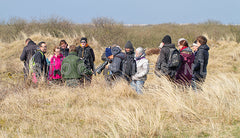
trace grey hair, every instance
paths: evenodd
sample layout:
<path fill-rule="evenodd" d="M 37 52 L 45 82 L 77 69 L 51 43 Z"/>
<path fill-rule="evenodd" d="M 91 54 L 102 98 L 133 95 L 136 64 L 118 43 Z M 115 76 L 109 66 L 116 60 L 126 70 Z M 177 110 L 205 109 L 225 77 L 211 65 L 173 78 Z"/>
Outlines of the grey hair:
<path fill-rule="evenodd" d="M 139 57 L 143 57 L 146 56 L 145 51 L 146 49 L 141 48 L 143 47 L 138 47 L 136 50 L 136 52 L 140 53 L 141 56 Z"/>

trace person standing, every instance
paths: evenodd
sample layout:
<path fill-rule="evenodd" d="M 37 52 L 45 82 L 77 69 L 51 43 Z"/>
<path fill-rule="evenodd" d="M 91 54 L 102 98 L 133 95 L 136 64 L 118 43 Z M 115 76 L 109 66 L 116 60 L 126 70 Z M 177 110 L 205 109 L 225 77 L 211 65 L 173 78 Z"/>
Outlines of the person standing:
<path fill-rule="evenodd" d="M 160 52 L 160 54 L 156 63 L 155 70 L 155 74 L 160 77 L 161 76 L 165 76 L 171 80 L 172 81 L 176 80 L 175 79 L 175 77 L 178 67 L 179 69 L 180 55 L 179 51 L 175 48 L 175 44 L 172 44 L 171 39 L 172 38 L 168 35 L 166 35 L 162 40 L 162 44 L 163 46 Z M 174 56 L 177 59 L 173 59 Z M 173 64 L 174 63 L 176 64 Z"/>
<path fill-rule="evenodd" d="M 46 59 L 45 54 L 47 51 L 47 46 L 46 42 L 40 42 L 39 45 L 39 50 L 35 53 L 33 61 L 34 63 L 33 71 L 32 75 L 32 79 L 33 83 L 37 84 L 41 79 L 42 79 L 44 82 L 47 77 L 47 63 Z"/>
<path fill-rule="evenodd" d="M 135 57 L 136 57 L 137 68 L 137 72 L 132 76 L 132 80 L 131 85 L 136 91 L 139 94 L 143 94 L 142 89 L 144 84 L 147 79 L 147 75 L 149 71 L 149 63 L 147 59 L 144 57 L 146 56 L 145 51 L 142 47 L 140 47 L 136 49 Z"/>
<path fill-rule="evenodd" d="M 131 42 L 131 41 L 128 41 L 125 46 L 125 56 L 126 54 L 124 61 L 122 69 L 124 77 L 130 85 L 131 79 L 131 77 L 137 72 L 136 61 L 134 55 L 135 57 L 134 48 Z"/>
<path fill-rule="evenodd" d="M 111 73 L 113 80 L 117 80 L 121 78 L 122 78 L 123 73 L 122 72 L 122 62 L 125 58 L 125 54 L 120 51 L 122 51 L 120 47 L 119 46 L 115 46 L 111 48 L 111 54 L 105 56 L 108 56 L 108 59 L 112 62 L 104 68 L 108 69 L 112 74 Z"/>
<path fill-rule="evenodd" d="M 88 44 L 87 38 L 86 37 L 82 37 L 80 41 L 80 46 L 77 47 L 77 56 L 81 58 L 82 60 L 83 58 L 83 60 L 86 65 L 87 69 L 92 70 L 90 71 L 94 72 L 94 67 L 95 55 L 93 50 Z M 92 78 L 92 73 L 91 75 L 85 76 L 84 77 L 81 81 L 84 83 L 89 83 L 90 85 Z"/>
<path fill-rule="evenodd" d="M 178 45 L 180 53 L 181 66 L 179 68 L 176 75 L 176 82 L 184 86 L 190 86 L 191 84 L 193 74 L 192 69 L 192 67 L 194 60 L 195 57 L 191 49 L 188 44 L 187 40 L 183 38 L 180 38 L 178 41 Z"/>
<path fill-rule="evenodd" d="M 64 58 L 68 56 L 69 52 L 69 50 L 67 42 L 65 40 L 61 40 L 59 46 L 62 48 L 60 50 Z"/>
<path fill-rule="evenodd" d="M 27 78 L 29 73 L 29 61 L 31 58 L 36 52 L 38 48 L 38 46 L 29 38 L 28 37 L 25 41 L 25 45 L 26 45 L 23 49 L 22 53 L 20 57 L 20 60 L 23 61 L 24 61 L 24 66 L 23 70 L 24 74 L 24 80 L 26 81 Z"/>
<path fill-rule="evenodd" d="M 87 69 L 84 63 L 83 59 L 81 59 L 77 56 L 76 47 L 75 45 L 71 45 L 69 49 L 69 55 L 65 58 L 64 58 L 62 62 L 62 66 L 61 70 L 62 78 L 64 79 L 66 86 L 71 87 L 76 87 L 80 85 L 85 85 L 79 80 L 85 76 L 91 75 L 92 74 L 91 70 Z"/>
<path fill-rule="evenodd" d="M 208 52 L 210 48 L 208 47 L 207 42 L 207 38 L 204 36 L 198 36 L 197 39 L 197 50 L 195 54 L 194 66 L 193 67 L 194 80 L 199 83 L 203 83 L 205 80 L 207 73 L 207 68 L 209 56 L 209 52 Z"/>
<path fill-rule="evenodd" d="M 61 84 L 62 80 L 60 79 L 62 79 L 61 70 L 61 65 L 64 58 L 60 50 L 61 49 L 60 46 L 55 46 L 53 50 L 53 55 L 51 59 L 50 60 L 49 75 L 49 81 L 54 84 Z"/>

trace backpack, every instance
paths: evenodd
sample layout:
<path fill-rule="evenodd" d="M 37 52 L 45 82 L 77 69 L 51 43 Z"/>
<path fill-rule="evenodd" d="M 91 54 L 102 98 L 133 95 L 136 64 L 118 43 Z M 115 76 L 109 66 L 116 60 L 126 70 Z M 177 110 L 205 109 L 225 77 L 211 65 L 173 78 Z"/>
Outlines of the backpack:
<path fill-rule="evenodd" d="M 175 76 L 180 66 L 181 62 L 180 56 L 180 52 L 175 48 L 170 48 L 168 64 L 168 74 L 171 78 L 175 78 Z"/>
<path fill-rule="evenodd" d="M 175 48 L 170 48 L 170 53 L 169 51 L 170 55 L 169 53 L 168 67 L 174 69 L 174 68 L 177 69 L 180 65 L 181 60 L 180 57 L 180 52 Z"/>
<path fill-rule="evenodd" d="M 137 72 L 136 61 L 133 56 L 127 56 L 129 57 L 126 56 L 124 60 L 122 62 L 122 71 L 125 76 L 130 77 L 136 73 Z"/>
<path fill-rule="evenodd" d="M 31 57 L 31 59 L 29 61 L 29 73 L 33 73 L 33 71 L 35 67 L 35 56 L 37 52 Z M 44 57 L 44 56 L 42 52 L 40 50 L 40 52 L 42 56 L 43 59 Z"/>

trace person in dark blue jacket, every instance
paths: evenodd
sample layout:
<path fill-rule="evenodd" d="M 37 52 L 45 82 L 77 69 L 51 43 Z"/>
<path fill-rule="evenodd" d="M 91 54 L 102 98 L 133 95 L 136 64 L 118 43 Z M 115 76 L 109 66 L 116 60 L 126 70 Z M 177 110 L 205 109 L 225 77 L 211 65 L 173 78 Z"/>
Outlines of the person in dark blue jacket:
<path fill-rule="evenodd" d="M 197 39 L 197 50 L 195 54 L 195 57 L 193 69 L 194 80 L 197 82 L 204 82 L 207 74 L 207 68 L 209 56 L 209 52 L 208 52 L 210 48 L 208 47 L 207 42 L 207 38 L 203 36 L 198 36 Z"/>
<path fill-rule="evenodd" d="M 111 65 L 106 66 L 105 68 L 111 71 L 112 73 L 113 78 L 117 79 L 122 78 L 122 60 L 126 59 L 125 58 L 125 54 L 121 52 L 121 48 L 118 46 L 114 46 L 116 47 L 112 47 L 111 50 L 112 55 L 108 57 L 108 58 L 113 61 L 109 64 Z"/>

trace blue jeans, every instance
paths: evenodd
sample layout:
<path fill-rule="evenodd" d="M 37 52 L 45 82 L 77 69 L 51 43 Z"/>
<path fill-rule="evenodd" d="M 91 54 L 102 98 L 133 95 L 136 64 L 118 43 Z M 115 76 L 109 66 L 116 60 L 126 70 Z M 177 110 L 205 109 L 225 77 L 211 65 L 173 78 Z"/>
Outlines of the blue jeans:
<path fill-rule="evenodd" d="M 142 91 L 143 86 L 145 82 L 146 81 L 143 81 L 133 80 L 130 84 L 133 89 L 135 89 L 138 94 L 143 94 Z"/>

